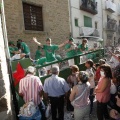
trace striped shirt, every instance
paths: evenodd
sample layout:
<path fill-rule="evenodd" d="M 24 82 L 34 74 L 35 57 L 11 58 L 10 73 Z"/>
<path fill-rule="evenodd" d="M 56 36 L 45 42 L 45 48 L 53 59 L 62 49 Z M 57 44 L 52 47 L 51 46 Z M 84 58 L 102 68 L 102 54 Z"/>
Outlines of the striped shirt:
<path fill-rule="evenodd" d="M 19 93 L 22 93 L 23 94 L 23 98 L 26 103 L 31 101 L 31 100 L 37 105 L 39 105 L 41 100 L 40 96 L 40 92 L 43 88 L 42 84 L 39 78 L 39 77 L 29 74 L 28 75 L 24 77 L 24 78 L 20 80 L 19 87 Z"/>

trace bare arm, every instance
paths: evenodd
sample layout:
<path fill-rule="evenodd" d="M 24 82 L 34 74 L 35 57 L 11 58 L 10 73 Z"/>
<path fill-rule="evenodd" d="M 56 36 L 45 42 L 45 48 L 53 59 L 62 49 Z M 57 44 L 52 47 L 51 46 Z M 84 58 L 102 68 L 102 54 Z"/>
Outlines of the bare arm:
<path fill-rule="evenodd" d="M 69 40 L 68 40 L 63 43 L 57 46 L 60 48 L 64 46 L 68 43 Z"/>
<path fill-rule="evenodd" d="M 36 37 L 33 37 L 33 41 L 38 45 L 41 46 L 42 44 L 41 43 L 37 41 Z"/>
<path fill-rule="evenodd" d="M 102 82 L 101 88 L 96 87 L 95 89 L 95 93 L 100 93 L 104 91 L 107 87 L 109 83 L 110 82 L 111 82 L 109 79 L 105 78 L 104 79 Z"/>
<path fill-rule="evenodd" d="M 72 91 L 70 95 L 70 99 L 69 97 L 70 101 L 73 101 L 75 99 L 76 91 L 75 93 L 76 89 L 75 86 L 74 86 Z"/>

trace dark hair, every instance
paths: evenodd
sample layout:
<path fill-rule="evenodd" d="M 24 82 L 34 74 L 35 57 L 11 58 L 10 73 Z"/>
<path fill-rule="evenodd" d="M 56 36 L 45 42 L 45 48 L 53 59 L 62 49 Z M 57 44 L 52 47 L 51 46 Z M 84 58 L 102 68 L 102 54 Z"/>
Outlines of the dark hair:
<path fill-rule="evenodd" d="M 104 64 L 100 66 L 100 69 L 103 69 L 105 73 L 105 77 L 113 79 L 112 78 L 112 73 L 111 68 L 108 64 Z"/>
<path fill-rule="evenodd" d="M 94 63 L 93 60 L 90 59 L 85 62 L 87 63 L 91 66 L 89 67 L 93 67 Z"/>
<path fill-rule="evenodd" d="M 89 76 L 87 72 L 85 71 L 80 71 L 78 75 L 78 77 L 82 83 L 86 83 L 89 79 Z"/>
<path fill-rule="evenodd" d="M 106 63 L 106 59 L 104 58 L 105 59 L 100 59 L 99 61 L 100 65 L 105 64 Z"/>
<path fill-rule="evenodd" d="M 97 62 L 95 65 L 96 68 L 100 66 L 99 62 L 98 64 Z"/>
<path fill-rule="evenodd" d="M 96 67 L 95 69 L 93 60 L 90 59 L 85 62 L 88 63 L 92 69 L 93 73 L 96 71 Z"/>

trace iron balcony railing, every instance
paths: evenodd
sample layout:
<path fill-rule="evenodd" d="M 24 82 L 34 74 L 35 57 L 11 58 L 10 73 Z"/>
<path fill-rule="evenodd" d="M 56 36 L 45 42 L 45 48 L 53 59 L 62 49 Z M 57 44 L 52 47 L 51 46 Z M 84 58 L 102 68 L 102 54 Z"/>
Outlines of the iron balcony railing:
<path fill-rule="evenodd" d="M 81 6 L 80 7 L 81 10 L 88 12 L 94 15 L 98 14 L 97 7 L 97 2 L 95 2 L 91 0 L 87 1 L 89 0 L 81 0 L 82 2 Z"/>

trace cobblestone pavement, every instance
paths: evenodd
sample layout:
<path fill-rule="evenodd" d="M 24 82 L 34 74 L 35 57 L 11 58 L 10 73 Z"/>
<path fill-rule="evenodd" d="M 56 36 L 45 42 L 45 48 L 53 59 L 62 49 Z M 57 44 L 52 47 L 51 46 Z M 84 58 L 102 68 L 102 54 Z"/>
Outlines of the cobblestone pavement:
<path fill-rule="evenodd" d="M 97 120 L 96 109 L 96 101 L 94 101 L 94 107 L 93 105 L 94 109 L 93 107 L 93 112 L 91 116 L 90 115 L 90 120 Z M 75 119 L 71 117 L 71 114 L 74 112 L 69 112 L 65 109 L 67 108 L 65 108 L 64 120 L 73 120 Z M 48 120 L 52 120 L 50 117 Z"/>

